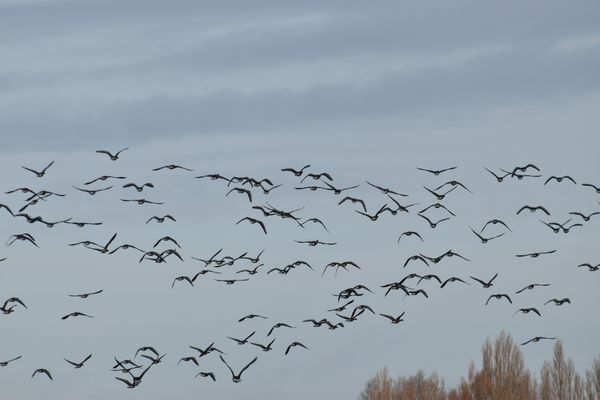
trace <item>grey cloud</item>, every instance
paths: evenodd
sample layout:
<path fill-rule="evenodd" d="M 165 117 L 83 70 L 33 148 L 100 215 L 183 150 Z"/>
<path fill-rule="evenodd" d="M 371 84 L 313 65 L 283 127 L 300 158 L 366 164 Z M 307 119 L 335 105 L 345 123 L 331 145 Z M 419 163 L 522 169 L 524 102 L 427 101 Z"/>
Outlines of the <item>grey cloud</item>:
<path fill-rule="evenodd" d="M 0 114 L 0 130 L 19 133 L 17 137 L 39 137 L 46 131 L 57 145 L 73 145 L 89 142 L 91 136 L 103 141 L 112 140 L 125 136 L 136 137 L 140 140 L 165 135 L 179 135 L 202 132 L 211 133 L 233 133 L 274 132 L 291 126 L 296 131 L 316 126 L 329 126 L 334 134 L 336 125 L 343 122 L 392 118 L 429 118 L 433 115 L 453 114 L 466 117 L 473 113 L 499 106 L 544 102 L 597 92 L 599 83 L 595 73 L 600 67 L 600 55 L 595 52 L 581 52 L 565 57 L 548 49 L 544 52 L 509 51 L 481 57 L 459 66 L 437 66 L 420 69 L 407 73 L 401 71 L 388 74 L 370 84 L 352 85 L 346 83 L 318 86 L 302 91 L 272 89 L 250 94 L 243 94 L 233 91 L 220 91 L 204 96 L 179 96 L 156 95 L 141 100 L 116 102 L 88 112 L 68 117 L 52 114 L 25 115 L 15 112 Z M 15 144 L 19 139 L 8 139 L 7 148 Z"/>

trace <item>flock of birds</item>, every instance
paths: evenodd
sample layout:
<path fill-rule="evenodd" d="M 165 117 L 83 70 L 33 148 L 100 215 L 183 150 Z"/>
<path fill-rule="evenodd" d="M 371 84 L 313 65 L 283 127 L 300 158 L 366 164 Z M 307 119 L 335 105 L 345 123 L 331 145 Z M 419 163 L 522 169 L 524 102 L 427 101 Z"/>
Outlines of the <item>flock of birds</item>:
<path fill-rule="evenodd" d="M 377 290 L 361 284 L 346 288 L 335 294 L 337 305 L 327 310 L 329 317 L 308 318 L 301 321 L 277 321 L 270 326 L 262 342 L 255 338 L 256 330 L 241 337 L 227 337 L 222 339 L 263 352 L 275 351 L 276 334 L 282 329 L 295 329 L 302 324 L 317 328 L 326 327 L 330 330 L 345 328 L 367 312 L 379 316 L 394 325 L 403 322 L 405 313 L 395 314 L 377 312 L 367 304 L 355 304 L 365 293 L 387 295 L 394 291 L 405 295 L 429 298 L 429 294 L 420 284 L 424 281 L 437 283 L 439 290 L 451 285 L 479 285 L 485 289 L 491 289 L 499 273 L 490 277 L 474 276 L 452 276 L 444 278 L 436 274 L 413 272 L 396 281 L 384 283 Z M 331 173 L 311 170 L 311 164 L 299 168 L 289 167 L 280 170 L 298 179 L 295 191 L 323 191 L 339 197 L 338 207 L 354 207 L 353 213 L 374 222 L 383 217 L 413 212 L 425 222 L 424 226 L 433 229 L 457 215 L 441 202 L 458 190 L 473 193 L 467 185 L 456 180 L 449 180 L 435 187 L 423 187 L 433 202 L 425 207 L 416 207 L 421 203 L 407 203 L 407 193 L 365 180 L 366 186 L 381 196 L 385 203 L 374 208 L 363 199 L 349 194 L 363 183 L 344 187 L 338 186 Z M 318 217 L 306 218 L 299 215 L 303 208 L 288 210 L 279 209 L 267 202 L 260 204 L 255 203 L 256 191 L 268 196 L 274 189 L 284 190 L 282 184 L 275 184 L 271 179 L 242 176 L 227 177 L 215 172 L 194 177 L 217 182 L 225 187 L 225 196 L 238 196 L 249 204 L 251 214 L 236 221 L 232 225 L 249 224 L 256 227 L 256 234 L 268 235 L 270 218 L 279 218 L 302 229 L 310 223 L 329 233 L 326 223 Z M 261 273 L 285 275 L 298 268 L 315 271 L 315 267 L 305 260 L 298 260 L 283 266 L 267 268 L 261 260 L 265 249 L 255 254 L 225 255 L 220 249 L 205 257 L 190 257 L 202 267 L 194 274 L 174 277 L 170 284 L 172 288 L 181 285 L 193 286 L 202 275 L 213 275 L 215 281 L 228 285 L 240 284 Z M 118 233 L 110 237 L 100 241 L 82 240 L 67 245 L 107 255 L 123 251 L 138 252 L 137 262 L 166 263 L 172 259 L 184 260 L 177 238 L 169 236 L 160 237 L 149 250 L 130 243 L 117 243 Z M 60 224 L 73 225 L 79 228 L 102 225 L 100 221 L 86 222 L 68 218 L 51 222 L 35 213 L 36 204 L 51 202 L 54 197 L 63 197 L 68 194 L 25 187 L 20 187 L 6 191 L 6 195 L 24 194 L 26 198 L 17 205 L 0 204 L 0 210 L 4 215 L 4 223 L 11 218 L 24 220 L 31 224 L 42 224 L 50 228 Z M 151 368 L 162 362 L 165 356 L 152 346 L 142 346 L 133 352 L 133 357 L 114 357 L 114 378 L 128 388 L 137 388 Z M 140 196 L 155 187 L 154 183 L 128 182 L 125 176 L 104 175 L 72 188 L 91 196 L 114 189 L 117 185 L 138 195 L 120 199 L 138 205 L 165 205 Z M 193 364 L 199 369 L 195 376 L 216 381 L 219 372 L 205 368 L 202 358 L 215 352 L 235 383 L 240 382 L 244 373 L 259 360 L 256 355 L 244 365 L 235 369 L 224 358 L 228 355 L 216 347 L 214 341 L 205 347 L 188 346 L 195 353 L 179 357 L 177 364 Z M 541 224 L 556 233 L 565 233 L 589 223 L 600 211 L 571 211 L 565 221 L 550 221 L 551 212 L 541 204 L 526 204 L 514 211 L 516 215 L 527 213 L 539 215 Z M 483 244 L 496 240 L 512 232 L 508 222 L 498 219 L 492 219 L 479 226 L 468 226 L 472 235 Z M 483 167 L 499 184 L 506 179 L 536 179 L 544 177 L 537 166 L 529 164 L 496 171 Z M 469 263 L 469 258 L 451 249 L 436 256 L 419 253 L 412 255 L 401 263 L 403 268 L 417 264 L 427 267 L 453 257 Z M 532 282 L 514 292 L 491 292 L 484 303 L 504 301 L 512 305 L 514 296 L 551 285 L 547 282 Z M 362 266 L 352 260 L 333 261 L 322 268 L 321 275 L 362 270 Z M 543 185 L 558 184 L 581 185 L 600 195 L 600 187 L 589 183 L 578 184 L 570 175 L 545 177 Z M 1 303 L 0 311 L 5 315 L 29 309 L 22 297 L 10 297 Z M 28 232 L 11 234 L 5 244 L 39 247 L 38 239 Z M 559 249 L 543 249 L 515 255 L 520 258 L 552 257 Z M 177 219 L 172 214 L 150 215 L 145 224 L 177 223 Z M 310 348 L 299 341 L 291 341 L 280 348 L 284 355 Z M 53 165 L 54 160 L 41 169 L 22 166 L 41 182 Z M 399 234 L 397 242 L 412 240 L 424 241 L 421 232 L 410 230 Z M 335 246 L 337 241 L 295 240 L 299 244 L 312 247 Z M 437 170 L 418 167 L 418 171 L 438 177 L 450 174 L 457 166 Z M 154 169 L 190 173 L 192 169 L 171 163 Z M 571 304 L 571 299 L 565 298 L 549 298 L 543 305 L 565 306 Z M 515 310 L 513 315 L 522 314 L 543 315 L 538 307 L 523 307 Z M 63 360 L 76 369 L 82 368 L 93 358 L 90 353 L 80 361 Z M 103 289 L 67 295 L 79 299 L 102 295 Z M 116 152 L 97 150 L 115 163 L 128 148 Z M 62 320 L 95 317 L 83 312 L 75 311 L 62 316 Z M 43 375 L 52 380 L 51 368 L 36 368 L 30 377 Z M 594 273 L 600 269 L 600 263 L 584 263 L 576 266 Z M 265 315 L 249 314 L 239 318 L 238 323 L 254 319 L 269 319 Z M 520 344 L 557 339 L 549 336 L 536 336 Z M 23 357 L 15 356 L 0 363 L 4 368 Z M 446 215 L 436 220 L 431 213 L 434 209 Z"/>

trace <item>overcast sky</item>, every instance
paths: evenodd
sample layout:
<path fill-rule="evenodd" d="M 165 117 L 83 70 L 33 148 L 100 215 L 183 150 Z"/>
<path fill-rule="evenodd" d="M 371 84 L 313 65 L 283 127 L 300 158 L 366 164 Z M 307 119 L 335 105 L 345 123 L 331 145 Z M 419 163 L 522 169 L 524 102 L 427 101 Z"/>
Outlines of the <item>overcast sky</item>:
<path fill-rule="evenodd" d="M 82 228 L 60 225 L 51 229 L 11 217 L 0 209 L 0 238 L 27 231 L 37 238 L 39 249 L 18 241 L 0 251 L 0 300 L 17 295 L 30 307 L 0 317 L 0 361 L 22 354 L 23 358 L 0 371 L 3 394 L 11 398 L 121 398 L 207 397 L 224 399 L 303 398 L 355 398 L 368 378 L 385 365 L 393 375 L 435 370 L 454 386 L 471 360 L 479 362 L 482 341 L 504 329 L 520 342 L 537 335 L 560 337 L 579 369 L 586 368 L 597 353 L 599 275 L 575 267 L 582 262 L 598 263 L 599 217 L 565 234 L 554 234 L 538 220 L 565 222 L 570 211 L 596 212 L 600 196 L 580 183 L 599 184 L 600 115 L 600 4 L 596 1 L 494 2 L 345 2 L 132 0 L 122 1 L 0 0 L 0 192 L 24 186 L 67 194 L 27 210 L 50 221 L 71 217 L 104 225 Z M 365 179 L 411 195 L 401 202 L 419 204 L 408 213 L 370 222 L 330 192 L 295 191 L 299 179 L 279 169 L 307 165 L 311 172 L 329 172 L 338 186 L 361 185 L 349 194 L 364 199 L 371 212 L 390 200 L 366 184 Z M 217 172 L 229 176 L 267 177 L 283 185 L 267 196 L 254 189 L 254 206 L 268 202 L 285 210 L 304 207 L 299 216 L 322 218 L 331 233 L 314 224 L 302 229 L 286 221 L 262 217 L 241 194 L 229 194 L 225 183 L 193 179 L 198 175 Z M 170 284 L 176 276 L 195 273 L 201 266 L 190 257 L 207 257 L 222 247 L 227 255 L 263 253 L 264 269 L 247 282 L 228 287 L 204 274 L 193 287 Z M 368 313 L 338 331 L 310 328 L 302 319 L 337 318 L 326 310 L 338 304 L 332 294 L 361 282 L 376 292 L 355 299 L 387 314 L 407 313 L 398 327 Z M 109 256 L 66 244 L 81 240 L 106 241 L 117 231 L 116 244 L 130 243 L 148 250 L 160 236 L 171 235 L 181 244 L 184 263 L 170 258 L 167 264 L 138 263 L 138 253 L 125 251 Z M 499 275 L 495 286 L 487 291 L 474 284 L 440 289 L 431 282 L 421 282 L 430 299 L 384 295 L 379 286 L 427 270 L 443 278 Z M 153 367 L 139 387 L 129 392 L 110 370 L 114 356 L 128 358 L 142 345 L 152 345 L 167 353 L 164 362 Z M 457 189 L 444 202 L 457 216 L 431 230 L 415 212 L 436 201 L 422 186 L 436 187 L 453 178 L 462 181 L 474 194 Z M 259 355 L 238 386 L 232 383 L 228 371 L 214 354 L 201 359 L 201 369 L 176 361 L 215 341 L 235 370 Z M 126 176 L 130 182 L 153 182 L 156 188 L 141 194 L 121 188 L 125 181 L 98 184 L 115 188 L 92 197 L 73 188 L 104 174 Z M 273 353 L 235 344 L 225 336 L 241 337 L 256 329 L 256 341 L 267 343 L 266 331 L 279 320 L 298 327 L 278 332 Z M 496 182 L 483 166 L 498 171 L 531 162 L 540 167 L 543 178 Z M 483 246 L 470 231 L 492 218 L 502 218 L 513 230 Z M 413 254 L 439 255 L 452 248 L 473 261 L 449 260 L 430 268 L 402 263 Z M 515 297 L 514 304 L 484 303 L 490 293 L 512 293 L 532 282 L 552 284 Z M 523 347 L 528 365 L 535 370 L 552 355 L 550 343 Z M 320 276 L 325 263 L 354 259 L 363 269 Z M 299 259 L 308 260 L 316 271 L 297 269 L 284 276 L 264 273 Z M 527 203 L 547 206 L 553 216 L 514 213 Z M 16 209 L 23 205 L 24 194 L 0 194 L 0 202 Z M 265 220 L 268 236 L 252 225 L 234 224 L 245 215 Z M 94 151 L 102 148 L 114 150 L 130 147 L 116 163 Z M 303 247 L 293 240 L 319 239 L 338 243 L 330 247 Z M 89 353 L 95 354 L 83 370 L 73 370 L 62 358 L 81 360 Z M 555 249 L 556 255 L 522 260 L 514 254 Z M 543 317 L 512 315 L 518 307 L 539 306 Z M 174 214 L 176 223 L 144 224 L 151 215 Z M 104 289 L 103 294 L 83 300 L 69 298 L 67 293 Z M 119 201 L 140 196 L 166 204 L 140 206 Z M 542 306 L 551 297 L 570 297 L 573 304 L 563 307 Z M 543 183 L 549 175 L 572 175 L 578 183 Z M 283 355 L 286 345 L 296 339 L 311 349 Z M 55 159 L 45 178 L 37 178 L 20 166 L 40 169 Z M 415 169 L 459 167 L 438 178 Z M 29 377 L 40 366 L 52 371 L 55 381 Z M 59 319 L 73 310 L 91 313 L 95 319 Z M 200 370 L 214 370 L 218 382 L 192 378 Z M 172 162 L 195 171 L 150 171 Z M 404 238 L 397 244 L 400 232 L 418 230 L 426 241 Z M 236 321 L 248 312 L 268 315 L 269 320 Z M 241 263 L 224 271 L 223 277 L 240 277 Z M 445 217 L 443 210 L 434 210 L 432 217 Z"/>

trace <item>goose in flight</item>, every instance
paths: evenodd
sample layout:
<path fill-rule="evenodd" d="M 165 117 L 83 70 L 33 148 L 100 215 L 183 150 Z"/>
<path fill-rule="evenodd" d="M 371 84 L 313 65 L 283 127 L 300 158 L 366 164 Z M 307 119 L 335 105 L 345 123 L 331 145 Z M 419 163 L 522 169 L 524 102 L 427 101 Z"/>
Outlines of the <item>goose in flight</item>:
<path fill-rule="evenodd" d="M 65 361 L 74 366 L 75 370 L 76 369 L 82 368 L 87 361 L 92 357 L 92 353 L 85 358 L 85 359 L 78 363 L 71 361 L 65 358 L 64 359 Z"/>
<path fill-rule="evenodd" d="M 138 204 L 139 205 L 149 204 L 158 205 L 162 205 L 166 203 L 162 202 L 157 202 L 148 200 L 144 198 L 140 198 L 142 199 L 121 199 L 121 201 L 126 202 L 134 202 Z"/>
<path fill-rule="evenodd" d="M 8 364 L 21 358 L 22 358 L 22 355 L 21 355 L 14 358 L 8 360 L 2 361 L 0 363 L 0 367 L 4 367 L 8 366 Z"/>
<path fill-rule="evenodd" d="M 111 186 L 105 187 L 106 188 L 92 189 L 94 190 L 86 189 L 79 188 L 75 186 L 72 187 L 80 191 L 88 194 L 92 196 L 99 192 L 109 190 L 113 188 L 112 184 Z"/>
<path fill-rule="evenodd" d="M 209 372 L 201 371 L 197 373 L 194 378 L 198 377 L 199 376 L 204 377 L 208 377 L 212 379 L 214 383 L 216 380 L 215 376 L 213 372 Z"/>
<path fill-rule="evenodd" d="M 462 188 L 470 193 L 474 193 L 472 191 L 468 189 L 465 185 L 460 182 L 455 180 L 451 180 L 435 188 L 436 191 L 439 190 L 445 186 L 450 185 L 454 187 L 454 186 L 458 186 Z"/>
<path fill-rule="evenodd" d="M 432 221 L 427 217 L 421 214 L 416 214 L 420 217 L 426 220 L 429 224 L 430 228 L 435 229 L 439 223 L 449 220 L 451 219 L 448 217 L 443 218 L 435 222 Z"/>
<path fill-rule="evenodd" d="M 444 199 L 446 195 L 447 195 L 453 191 L 458 187 L 456 186 L 454 186 L 450 189 L 443 193 L 439 193 L 436 191 L 430 189 L 425 186 L 422 187 L 437 198 L 436 199 L 440 201 Z"/>
<path fill-rule="evenodd" d="M 174 279 L 172 283 L 172 287 L 173 289 L 175 282 L 187 281 L 193 288 L 195 280 L 197 279 L 200 274 L 201 276 L 202 271 L 201 271 L 197 273 L 191 278 L 188 276 L 179 276 L 175 278 Z"/>
<path fill-rule="evenodd" d="M 45 374 L 51 380 L 53 380 L 53 378 L 51 374 L 47 369 L 43 368 L 37 368 L 33 373 L 31 377 L 33 378 L 36 374 Z"/>
<path fill-rule="evenodd" d="M 178 362 L 178 366 L 179 366 L 181 362 L 192 362 L 197 366 L 199 366 L 199 364 L 196 358 L 197 357 L 192 356 L 188 356 L 186 357 L 182 357 Z"/>
<path fill-rule="evenodd" d="M 504 178 L 506 178 L 509 174 L 510 176 L 510 172 L 505 172 L 505 174 L 503 175 L 498 175 L 484 166 L 484 169 L 494 176 L 496 179 L 498 183 L 499 183 L 503 182 Z"/>
<path fill-rule="evenodd" d="M 129 148 L 124 148 L 114 153 L 114 154 L 109 151 L 105 150 L 96 150 L 96 153 L 104 154 L 108 156 L 112 161 L 114 161 L 118 160 L 120 154 L 124 151 L 129 150 Z"/>
<path fill-rule="evenodd" d="M 553 298 L 544 303 L 544 305 L 546 305 L 552 302 L 553 303 L 558 306 L 560 306 L 566 303 L 570 304 L 571 302 L 569 298 L 565 298 L 561 299 Z"/>
<path fill-rule="evenodd" d="M 17 303 L 24 307 L 26 309 L 28 308 L 22 300 L 17 297 L 11 297 L 5 301 L 2 307 L 2 309 L 6 309 L 9 304 L 12 303 Z"/>
<path fill-rule="evenodd" d="M 238 193 L 247 195 L 249 202 L 252 203 L 252 196 L 251 192 L 247 189 L 243 188 L 235 187 L 233 188 L 227 192 L 226 196 L 233 192 L 237 192 Z"/>
<path fill-rule="evenodd" d="M 267 352 L 272 350 L 272 346 L 275 340 L 274 338 L 271 342 L 266 345 L 261 344 L 259 343 L 251 342 L 251 344 L 260 348 L 264 351 Z"/>
<path fill-rule="evenodd" d="M 33 173 L 38 177 L 43 177 L 48 169 L 49 168 L 53 165 L 55 161 L 51 161 L 46 167 L 40 171 L 37 171 L 33 169 L 23 166 L 21 167 L 24 169 Z"/>
<path fill-rule="evenodd" d="M 241 377 L 244 371 L 246 371 L 251 365 L 257 361 L 258 357 L 256 357 L 251 361 L 244 367 L 242 368 L 238 374 L 235 374 L 231 367 L 228 365 L 224 358 L 220 355 L 218 356 L 221 360 L 227 367 L 230 371 L 232 376 L 232 382 L 237 383 L 241 382 Z"/>
<path fill-rule="evenodd" d="M 541 255 L 552 254 L 556 252 L 558 250 L 549 250 L 551 251 L 546 251 L 529 253 L 521 254 L 517 254 L 516 257 L 527 257 L 536 258 L 540 256 Z"/>
<path fill-rule="evenodd" d="M 152 221 L 157 221 L 157 223 L 162 223 L 166 220 L 168 219 L 174 222 L 176 222 L 176 219 L 172 216 L 168 214 L 162 217 L 156 216 L 154 216 L 147 220 L 146 223 L 147 224 Z"/>
<path fill-rule="evenodd" d="M 519 294 L 525 291 L 526 290 L 531 290 L 535 288 L 536 287 L 546 287 L 551 285 L 549 284 L 543 284 L 533 283 L 535 284 L 530 284 L 528 285 L 516 292 L 516 294 Z"/>
<path fill-rule="evenodd" d="M 517 310 L 513 315 L 513 316 L 520 312 L 521 313 L 527 314 L 531 312 L 532 312 L 538 315 L 539 316 L 541 316 L 541 314 L 535 307 L 531 307 L 529 308 L 522 308 Z"/>
<path fill-rule="evenodd" d="M 237 225 L 242 222 L 245 221 L 247 221 L 251 223 L 252 224 L 258 224 L 262 229 L 265 235 L 266 233 L 267 235 L 267 231 L 264 223 L 261 221 L 260 220 L 249 217 L 245 217 L 241 219 L 234 225 Z"/>
<path fill-rule="evenodd" d="M 591 272 L 595 272 L 600 270 L 600 264 L 598 264 L 594 266 L 592 264 L 588 263 L 582 263 L 584 264 L 580 264 L 576 267 L 586 267 Z"/>
<path fill-rule="evenodd" d="M 361 185 L 356 185 L 348 187 L 340 188 L 338 188 L 324 181 L 323 183 L 329 188 L 326 190 L 331 190 L 335 195 L 339 195 L 343 192 L 345 191 L 354 189 L 359 187 Z"/>
<path fill-rule="evenodd" d="M 326 231 L 329 233 L 329 231 L 325 225 L 320 219 L 316 218 L 310 218 L 300 223 L 300 226 L 304 228 L 304 225 L 309 222 L 310 222 L 321 225 L 325 230 Z"/>
<path fill-rule="evenodd" d="M 583 213 L 579 212 L 569 212 L 570 215 L 573 215 L 581 217 L 583 220 L 583 221 L 587 222 L 590 221 L 591 217 L 595 216 L 600 214 L 600 211 L 595 211 L 597 212 L 593 212 L 587 215 Z"/>
<path fill-rule="evenodd" d="M 236 283 L 237 282 L 248 281 L 249 279 L 250 278 L 246 278 L 244 279 L 215 279 L 215 281 L 223 282 L 228 285 L 232 285 Z"/>
<path fill-rule="evenodd" d="M 84 299 L 92 295 L 100 294 L 104 291 L 102 289 L 94 292 L 90 292 L 81 294 L 70 294 L 67 296 L 72 297 L 76 297 Z"/>
<path fill-rule="evenodd" d="M 532 342 L 535 343 L 536 343 L 542 340 L 554 340 L 557 338 L 553 337 L 549 337 L 537 336 L 525 342 L 521 343 L 521 345 L 525 345 Z"/>
<path fill-rule="evenodd" d="M 381 193 L 386 194 L 392 194 L 397 195 L 403 197 L 408 197 L 408 195 L 407 194 L 403 194 L 392 190 L 386 187 L 379 186 L 371 183 L 370 182 L 365 180 L 366 183 L 371 186 L 379 190 L 380 190 Z"/>
<path fill-rule="evenodd" d="M 309 164 L 310 165 L 305 165 L 305 166 L 298 170 L 289 167 L 281 169 L 282 172 L 290 172 L 294 174 L 294 175 L 298 177 L 302 175 L 305 169 L 306 169 L 312 166 Z"/>
<path fill-rule="evenodd" d="M 312 247 L 319 245 L 329 245 L 329 246 L 337 244 L 337 242 L 323 242 L 319 240 L 305 240 L 303 241 L 295 240 L 296 243 L 305 244 Z"/>
<path fill-rule="evenodd" d="M 418 237 L 421 241 L 422 242 L 424 241 L 420 234 L 418 232 L 414 231 L 404 231 L 399 237 L 397 243 L 399 243 L 401 238 L 404 236 L 411 237 L 409 236 L 414 236 Z"/>
<path fill-rule="evenodd" d="M 457 167 L 458 166 L 455 166 L 451 167 L 438 170 L 435 170 L 417 167 L 417 171 L 418 170 L 430 173 L 434 175 L 434 176 L 438 176 L 443 173 L 447 171 L 455 170 Z"/>
<path fill-rule="evenodd" d="M 508 225 L 501 220 L 497 219 L 492 219 L 488 221 L 484 224 L 484 225 L 480 232 L 481 233 L 485 230 L 488 225 L 491 225 L 489 224 L 495 225 L 499 224 L 503 226 L 507 229 L 512 232 Z"/>
<path fill-rule="evenodd" d="M 242 322 L 247 319 L 260 318 L 264 319 L 268 319 L 268 317 L 256 314 L 249 314 L 239 319 L 238 322 Z"/>
<path fill-rule="evenodd" d="M 493 294 L 489 296 L 485 304 L 485 305 L 489 305 L 488 304 L 491 299 L 495 299 L 500 300 L 498 299 L 506 298 L 512 305 L 512 301 L 509 295 L 505 294 Z"/>
<path fill-rule="evenodd" d="M 75 311 L 77 312 L 72 312 L 60 318 L 63 320 L 65 320 L 71 317 L 75 317 L 82 316 L 90 318 L 93 318 L 93 316 L 80 312 L 79 312 Z"/>
<path fill-rule="evenodd" d="M 441 208 L 443 209 L 453 216 L 457 216 L 455 214 L 442 204 L 440 203 L 436 203 L 429 206 L 418 212 L 418 214 L 421 214 L 432 208 L 432 207 L 437 209 Z"/>
<path fill-rule="evenodd" d="M 165 169 L 171 170 L 180 169 L 187 171 L 193 171 L 193 169 L 190 169 L 182 166 L 171 164 L 169 165 L 167 165 L 152 169 L 152 171 L 159 171 Z"/>
<path fill-rule="evenodd" d="M 551 181 L 553 180 L 559 183 L 566 179 L 567 180 L 571 181 L 573 184 L 577 184 L 575 180 L 571 177 L 567 175 L 563 176 L 551 176 L 544 182 L 544 186 L 545 185 Z"/>
<path fill-rule="evenodd" d="M 486 244 L 489 241 L 500 237 L 504 235 L 504 233 L 499 234 L 494 236 L 488 237 L 484 237 L 478 233 L 471 227 L 469 227 L 472 232 L 479 238 L 482 244 Z"/>
<path fill-rule="evenodd" d="M 108 179 L 117 179 L 122 180 L 127 178 L 123 176 L 114 176 L 104 175 L 102 176 L 97 178 L 90 181 L 84 183 L 86 186 L 94 183 L 98 181 L 105 181 Z"/>
<path fill-rule="evenodd" d="M 393 316 L 386 314 L 380 313 L 379 315 L 389 319 L 392 324 L 397 324 L 403 321 L 404 321 L 403 317 L 405 314 L 405 312 L 404 312 L 399 315 L 400 316 L 394 317 Z"/>
<path fill-rule="evenodd" d="M 595 186 L 597 185 L 587 183 L 583 183 L 582 186 L 589 187 L 593 188 L 597 194 L 600 194 L 600 186 Z"/>
<path fill-rule="evenodd" d="M 303 344 L 299 342 L 295 341 L 296 342 L 293 342 L 286 348 L 285 355 L 287 355 L 291 349 L 291 348 L 296 347 L 301 347 L 307 350 L 309 349 Z"/>
<path fill-rule="evenodd" d="M 239 339 L 227 336 L 227 338 L 228 338 L 234 341 L 239 345 L 243 345 L 247 343 L 248 343 L 249 339 L 257 332 L 255 331 L 252 332 L 252 333 L 243 339 Z"/>
<path fill-rule="evenodd" d="M 272 326 L 267 334 L 267 336 L 270 336 L 276 328 L 277 329 L 283 327 L 291 328 L 295 328 L 295 327 L 288 324 L 279 322 Z"/>
<path fill-rule="evenodd" d="M 441 284 L 440 288 L 444 288 L 448 283 L 459 282 L 469 285 L 469 284 L 460 278 L 456 277 L 451 277 L 447 279 Z"/>
<path fill-rule="evenodd" d="M 154 186 L 152 183 L 148 182 L 141 185 L 138 185 L 134 183 L 128 183 L 123 186 L 123 188 L 127 188 L 132 187 L 136 189 L 138 193 L 143 191 L 145 187 L 154 188 Z"/>
<path fill-rule="evenodd" d="M 361 199 L 348 196 L 346 196 L 337 204 L 340 205 L 347 201 L 349 201 L 353 204 L 357 204 L 355 203 L 361 204 L 362 208 L 366 214 L 367 210 L 364 200 Z"/>
<path fill-rule="evenodd" d="M 323 177 L 329 180 L 329 181 L 333 181 L 333 179 L 330 174 L 326 173 L 328 172 L 323 172 L 321 173 L 311 173 L 307 174 L 301 179 L 300 183 L 301 183 L 306 179 L 308 178 L 312 178 L 314 180 L 322 180 Z"/>

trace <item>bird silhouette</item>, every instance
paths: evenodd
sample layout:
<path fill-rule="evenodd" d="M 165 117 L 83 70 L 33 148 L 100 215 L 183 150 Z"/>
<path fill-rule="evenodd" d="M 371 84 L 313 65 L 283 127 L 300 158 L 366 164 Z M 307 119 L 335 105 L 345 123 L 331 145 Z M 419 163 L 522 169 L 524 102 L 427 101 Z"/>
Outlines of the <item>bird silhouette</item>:
<path fill-rule="evenodd" d="M 417 167 L 417 170 L 428 172 L 434 175 L 434 176 L 438 176 L 443 173 L 447 171 L 455 170 L 458 167 L 454 166 L 452 167 L 446 168 L 438 170 L 434 170 L 423 168 Z"/>
<path fill-rule="evenodd" d="M 297 347 L 301 347 L 307 350 L 309 349 L 303 344 L 297 341 L 293 341 L 290 345 L 289 344 L 285 351 L 285 355 L 288 355 L 289 352 L 292 348 Z"/>
<path fill-rule="evenodd" d="M 114 154 L 109 151 L 105 150 L 96 150 L 96 153 L 104 154 L 108 156 L 112 161 L 114 161 L 118 160 L 120 154 L 124 151 L 129 150 L 129 148 L 124 148 L 114 153 Z"/>
<path fill-rule="evenodd" d="M 258 357 L 256 357 L 252 360 L 244 367 L 241 369 L 239 373 L 235 374 L 231 367 L 228 365 L 224 358 L 220 355 L 218 356 L 221 360 L 227 367 L 230 371 L 232 376 L 232 382 L 237 383 L 241 382 L 241 377 L 244 371 L 245 371 L 253 364 L 257 361 Z"/>
<path fill-rule="evenodd" d="M 512 305 L 512 301 L 509 295 L 505 294 L 493 294 L 489 296 L 485 304 L 485 305 L 489 305 L 488 304 L 491 299 L 495 299 L 499 300 L 503 298 L 506 298 Z"/>
<path fill-rule="evenodd" d="M 44 168 L 40 171 L 37 171 L 33 169 L 23 166 L 21 167 L 24 169 L 33 173 L 38 177 L 40 178 L 44 176 L 47 170 L 53 165 L 55 161 L 52 161 Z"/>
<path fill-rule="evenodd" d="M 245 217 L 236 222 L 236 225 L 244 221 L 247 221 L 251 223 L 252 224 L 258 224 L 262 229 L 265 235 L 266 233 L 267 235 L 267 231 L 264 223 L 261 221 L 260 220 L 249 217 Z"/>
<path fill-rule="evenodd" d="M 312 166 L 309 164 L 310 165 L 305 165 L 305 166 L 297 170 L 289 167 L 281 169 L 282 172 L 290 172 L 294 174 L 294 175 L 298 177 L 302 175 L 305 169 L 306 169 Z"/>
<path fill-rule="evenodd" d="M 53 380 L 53 378 L 51 374 L 48 369 L 42 368 L 37 368 L 33 373 L 31 377 L 32 378 L 37 374 L 44 374 L 51 380 Z"/>
<path fill-rule="evenodd" d="M 89 354 L 87 357 L 80 362 L 79 363 L 71 361 L 65 358 L 64 359 L 66 362 L 74 366 L 75 370 L 76 369 L 82 368 L 87 361 L 92 357 L 92 354 Z"/>

